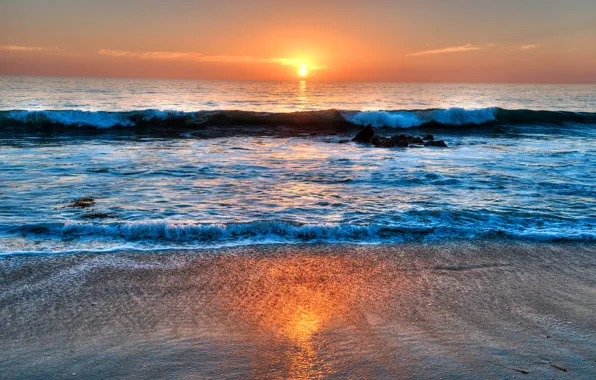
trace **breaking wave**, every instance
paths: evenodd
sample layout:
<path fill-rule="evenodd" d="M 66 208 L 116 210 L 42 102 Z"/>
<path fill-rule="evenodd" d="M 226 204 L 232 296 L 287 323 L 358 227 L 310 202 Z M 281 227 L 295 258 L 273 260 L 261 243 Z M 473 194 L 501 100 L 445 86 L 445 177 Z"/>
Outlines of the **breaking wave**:
<path fill-rule="evenodd" d="M 491 123 L 497 121 L 497 112 L 495 108 L 474 109 L 453 108 L 446 109 L 419 111 L 366 111 L 353 114 L 347 115 L 346 119 L 354 124 L 365 125 L 370 124 L 375 127 L 411 128 L 433 123 L 450 126 L 475 125 L 481 125 Z"/>
<path fill-rule="evenodd" d="M 216 248 L 226 246 L 258 244 L 299 243 L 344 243 L 365 244 L 427 242 L 450 240 L 491 239 L 518 239 L 534 241 L 595 241 L 596 237 L 591 230 L 552 228 L 537 229 L 531 228 L 524 231 L 517 228 L 478 228 L 474 226 L 449 227 L 445 225 L 437 226 L 407 226 L 370 224 L 366 225 L 340 224 L 303 224 L 295 222 L 279 220 L 267 220 L 242 223 L 214 224 L 180 224 L 163 221 L 147 222 L 121 222 L 105 224 L 71 223 L 53 223 L 28 225 L 11 228 L 3 227 L 12 233 L 46 242 L 34 248 L 46 246 L 56 253 L 56 247 L 52 247 L 51 240 L 67 241 L 69 246 L 73 246 L 77 242 L 88 242 L 91 247 L 108 246 L 112 248 L 141 248 L 145 245 L 154 248 L 182 249 L 187 248 Z"/>
<path fill-rule="evenodd" d="M 450 126 L 455 127 L 497 124 L 537 124 L 541 123 L 562 124 L 569 122 L 580 123 L 596 123 L 596 113 L 588 113 L 557 111 L 512 110 L 498 108 L 465 109 L 461 108 L 443 109 L 376 111 L 342 111 L 334 110 L 279 113 L 269 113 L 246 111 L 201 111 L 193 112 L 146 110 L 119 112 L 68 110 L 53 110 L 31 111 L 20 110 L 0 111 L 0 127 L 72 127 L 100 129 L 105 128 L 191 128 L 213 125 L 231 125 L 244 126 L 253 125 L 276 126 L 291 126 L 307 128 L 313 128 L 361 126 L 371 124 L 376 127 L 401 128 L 410 128 L 426 126 Z"/>

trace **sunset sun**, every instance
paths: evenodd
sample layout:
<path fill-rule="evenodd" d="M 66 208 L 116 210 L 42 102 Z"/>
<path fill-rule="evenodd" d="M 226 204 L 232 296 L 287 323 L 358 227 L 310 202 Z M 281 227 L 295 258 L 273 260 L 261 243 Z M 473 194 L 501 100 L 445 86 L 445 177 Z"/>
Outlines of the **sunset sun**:
<path fill-rule="evenodd" d="M 308 73 L 308 67 L 305 65 L 303 64 L 299 66 L 298 74 L 302 77 L 306 77 Z"/>

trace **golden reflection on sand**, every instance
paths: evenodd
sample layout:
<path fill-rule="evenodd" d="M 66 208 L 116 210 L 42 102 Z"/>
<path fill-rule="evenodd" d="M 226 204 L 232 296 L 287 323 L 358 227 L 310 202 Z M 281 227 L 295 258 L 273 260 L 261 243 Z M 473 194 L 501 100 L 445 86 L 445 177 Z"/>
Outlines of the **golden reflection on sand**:
<path fill-rule="evenodd" d="M 400 281 L 388 275 L 396 271 L 386 269 L 387 262 L 382 265 L 370 264 L 374 261 L 342 257 L 306 256 L 292 256 L 279 258 L 249 259 L 238 257 L 231 259 L 221 259 L 227 262 L 219 266 L 226 269 L 226 273 L 222 273 L 220 288 L 216 296 L 221 315 L 226 315 L 226 326 L 251 340 L 267 342 L 268 348 L 276 347 L 274 356 L 281 356 L 280 362 L 273 365 L 283 368 L 284 378 L 300 379 L 325 377 L 341 369 L 340 365 L 335 365 L 335 349 L 326 335 L 338 329 L 352 328 L 359 331 L 368 339 L 376 339 L 362 310 L 372 311 L 380 306 L 384 297 L 383 293 L 398 286 Z"/>

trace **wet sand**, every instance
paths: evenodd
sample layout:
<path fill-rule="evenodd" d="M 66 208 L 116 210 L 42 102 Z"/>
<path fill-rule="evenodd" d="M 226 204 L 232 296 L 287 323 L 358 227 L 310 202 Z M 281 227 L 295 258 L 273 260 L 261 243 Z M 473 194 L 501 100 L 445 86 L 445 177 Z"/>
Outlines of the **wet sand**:
<path fill-rule="evenodd" d="M 596 378 L 596 244 L 554 244 L 468 243 L 437 245 L 371 246 L 311 245 L 256 246 L 197 252 L 122 253 L 0 258 L 0 378 L 23 379 L 74 378 L 288 378 L 295 379 L 318 378 L 444 378 L 496 379 L 507 378 Z"/>

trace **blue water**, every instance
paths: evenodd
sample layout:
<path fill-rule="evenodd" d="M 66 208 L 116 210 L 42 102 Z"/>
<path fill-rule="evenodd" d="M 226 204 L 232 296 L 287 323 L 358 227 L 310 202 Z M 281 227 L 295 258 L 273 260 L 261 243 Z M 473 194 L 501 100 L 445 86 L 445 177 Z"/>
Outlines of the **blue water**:
<path fill-rule="evenodd" d="M 580 112 L 584 116 L 596 112 L 595 86 L 433 85 L 349 84 L 318 84 L 304 90 L 307 106 L 294 99 L 307 84 L 226 82 L 134 81 L 38 78 L 2 78 L 0 110 L 69 110 L 58 115 L 67 129 L 19 132 L 21 112 L 2 121 L 0 139 L 0 253 L 33 252 L 41 253 L 137 249 L 200 248 L 247 244 L 316 242 L 393 243 L 461 239 L 596 240 L 596 128 L 591 119 L 548 122 L 550 116 L 508 124 L 499 119 L 499 108 Z M 447 143 L 448 148 L 416 147 L 384 149 L 341 140 L 352 138 L 356 130 L 279 134 L 269 130 L 237 129 L 234 133 L 207 135 L 190 130 L 172 130 L 171 134 L 111 128 L 105 119 L 123 116 L 111 112 L 152 109 L 191 112 L 229 108 L 235 99 L 241 110 L 261 112 L 337 109 L 351 111 L 346 118 L 364 118 L 356 124 L 376 124 L 382 136 L 405 132 L 418 136 L 430 132 Z M 428 114 L 449 128 L 410 129 L 423 124 L 411 120 L 426 120 Z M 68 207 L 69 203 L 81 197 L 93 197 L 96 204 L 84 209 Z M 397 111 L 444 107 L 440 113 Z M 135 99 L 129 93 L 147 91 L 147 86 L 159 89 Z M 214 106 L 205 107 L 203 103 L 211 92 Z M 200 101 L 193 98 L 191 88 L 200 88 Z M 90 214 L 107 213 L 105 218 L 89 219 Z M 296 88 L 295 93 L 281 91 L 279 87 Z M 85 129 L 104 122 L 92 133 Z M 394 110 L 388 114 L 374 110 Z"/>

